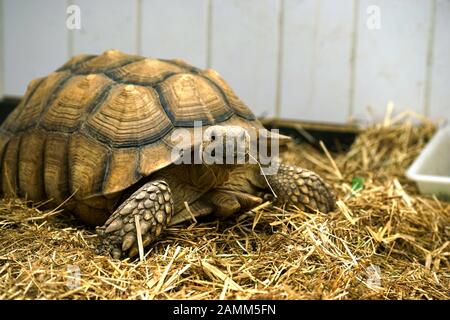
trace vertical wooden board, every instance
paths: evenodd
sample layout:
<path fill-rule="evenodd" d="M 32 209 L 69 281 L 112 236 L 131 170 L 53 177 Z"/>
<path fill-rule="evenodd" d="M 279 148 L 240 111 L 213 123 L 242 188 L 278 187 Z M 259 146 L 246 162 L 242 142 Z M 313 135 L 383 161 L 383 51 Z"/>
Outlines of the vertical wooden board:
<path fill-rule="evenodd" d="M 66 12 L 66 2 L 57 0 L 44 0 L 40 1 L 26 0 L 19 1 L 15 0 L 4 0 L 3 4 L 4 26 L 4 63 L 5 95 L 22 96 L 26 89 L 28 82 L 35 78 L 44 76 L 62 65 L 67 59 L 67 45 Z"/>
<path fill-rule="evenodd" d="M 212 19 L 211 67 L 218 71 L 234 90 L 239 97 L 250 107 L 257 116 L 274 116 L 275 110 L 278 51 L 278 21 L 280 5 L 280 1 L 276 0 L 218 0 L 213 2 Z"/>
<path fill-rule="evenodd" d="M 346 122 L 349 113 L 350 93 L 351 51 L 353 26 L 353 0 L 342 1 L 324 0 L 319 1 L 311 0 L 285 0 L 283 25 L 283 59 L 281 84 L 280 117 L 314 121 L 337 122 Z"/>
<path fill-rule="evenodd" d="M 426 78 L 427 49 L 429 30 L 431 1 L 372 0 L 360 0 L 356 63 L 354 106 L 354 117 L 363 119 L 367 118 L 367 106 L 371 106 L 377 119 L 385 114 L 387 101 L 393 101 L 397 111 L 410 108 L 420 113 L 424 113 Z M 380 29 L 368 28 L 367 22 L 371 15 L 367 13 L 368 7 L 375 5 L 380 9 Z"/>
<path fill-rule="evenodd" d="M 208 0 L 173 0 L 169 1 L 165 0 L 142 0 L 141 9 L 141 50 L 142 55 L 158 58 L 180 58 L 191 64 L 202 68 L 206 66 L 207 54 L 207 30 L 208 8 Z"/>
<path fill-rule="evenodd" d="M 69 30 L 73 35 L 73 54 L 86 53 L 99 54 L 109 49 L 117 49 L 129 54 L 135 54 L 137 50 L 137 0 L 126 1 L 120 0 L 74 0 L 73 4 L 78 5 L 81 13 L 81 30 Z"/>
<path fill-rule="evenodd" d="M 436 8 L 435 30 L 432 60 L 433 61 L 431 73 L 431 84 L 429 112 L 429 116 L 435 119 L 445 119 L 450 120 L 450 92 L 449 88 L 450 78 L 450 37 L 449 33 L 450 29 L 450 0 L 438 0 Z"/>

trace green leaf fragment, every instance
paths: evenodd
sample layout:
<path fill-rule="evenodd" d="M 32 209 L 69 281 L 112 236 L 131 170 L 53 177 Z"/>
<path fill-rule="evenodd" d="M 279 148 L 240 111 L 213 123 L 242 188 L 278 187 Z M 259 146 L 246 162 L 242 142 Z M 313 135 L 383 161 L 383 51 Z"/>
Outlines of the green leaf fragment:
<path fill-rule="evenodd" d="M 363 189 L 364 187 L 364 179 L 359 177 L 353 177 L 352 180 L 352 190 L 353 192 L 357 192 Z"/>

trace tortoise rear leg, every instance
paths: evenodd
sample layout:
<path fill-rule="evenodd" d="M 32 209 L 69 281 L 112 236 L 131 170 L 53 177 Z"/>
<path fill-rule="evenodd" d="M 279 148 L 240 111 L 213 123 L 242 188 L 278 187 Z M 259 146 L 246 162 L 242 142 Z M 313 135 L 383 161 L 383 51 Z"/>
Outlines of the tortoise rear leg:
<path fill-rule="evenodd" d="M 138 243 L 136 227 L 136 218 L 137 216 L 142 237 L 143 247 L 147 246 L 157 238 L 165 227 L 169 224 L 174 211 L 172 195 L 168 185 L 164 180 L 156 180 L 147 183 L 141 187 L 120 205 L 103 226 L 97 228 L 97 233 L 102 241 L 98 249 L 101 252 L 107 251 L 115 258 L 120 258 L 126 255 L 132 257 L 138 253 Z"/>
<path fill-rule="evenodd" d="M 278 205 L 286 204 L 296 206 L 302 210 L 309 209 L 315 210 L 317 209 L 324 213 L 334 210 L 335 206 L 335 197 L 329 186 L 316 173 L 302 168 L 281 163 L 277 174 L 267 176 L 269 182 L 277 195 L 275 202 Z"/>

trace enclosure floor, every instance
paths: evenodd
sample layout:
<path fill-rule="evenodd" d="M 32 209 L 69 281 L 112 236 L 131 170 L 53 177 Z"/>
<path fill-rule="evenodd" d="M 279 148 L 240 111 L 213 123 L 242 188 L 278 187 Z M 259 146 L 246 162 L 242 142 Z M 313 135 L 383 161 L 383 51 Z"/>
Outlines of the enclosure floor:
<path fill-rule="evenodd" d="M 93 253 L 97 240 L 93 231 L 87 229 L 66 213 L 59 211 L 40 211 L 37 203 L 28 208 L 23 201 L 15 199 L 0 200 L 0 299 L 63 299 L 241 299 L 450 299 L 450 245 L 450 203 L 419 195 L 415 186 L 404 177 L 404 171 L 420 151 L 435 129 L 430 123 L 423 123 L 420 127 L 404 124 L 397 126 L 375 126 L 364 131 L 348 152 L 328 156 L 305 145 L 294 145 L 284 156 L 286 160 L 316 171 L 333 186 L 339 199 L 337 209 L 328 215 L 276 208 L 267 205 L 222 222 L 211 219 L 195 224 L 173 227 L 166 231 L 146 253 L 144 261 L 119 261 Z M 363 178 L 363 190 L 351 192 L 353 178 Z"/>

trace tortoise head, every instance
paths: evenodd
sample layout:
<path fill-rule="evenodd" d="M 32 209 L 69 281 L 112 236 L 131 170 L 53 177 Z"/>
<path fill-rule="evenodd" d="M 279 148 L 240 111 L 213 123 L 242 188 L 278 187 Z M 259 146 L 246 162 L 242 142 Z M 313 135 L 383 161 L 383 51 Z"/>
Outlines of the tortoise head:
<path fill-rule="evenodd" d="M 219 164 L 242 164 L 246 162 L 251 149 L 252 137 L 251 133 L 242 127 L 230 125 L 214 125 L 206 129 L 203 136 L 202 147 L 203 162 L 210 164 L 214 163 Z"/>
<path fill-rule="evenodd" d="M 285 149 L 291 138 L 280 134 L 276 131 L 269 131 L 264 128 L 247 128 L 231 125 L 214 125 L 206 129 L 203 135 L 203 139 L 201 144 L 201 148 L 203 163 L 212 164 L 212 163 L 221 164 L 234 164 L 255 163 L 260 160 L 261 164 L 267 165 L 277 158 L 280 152 Z"/>

